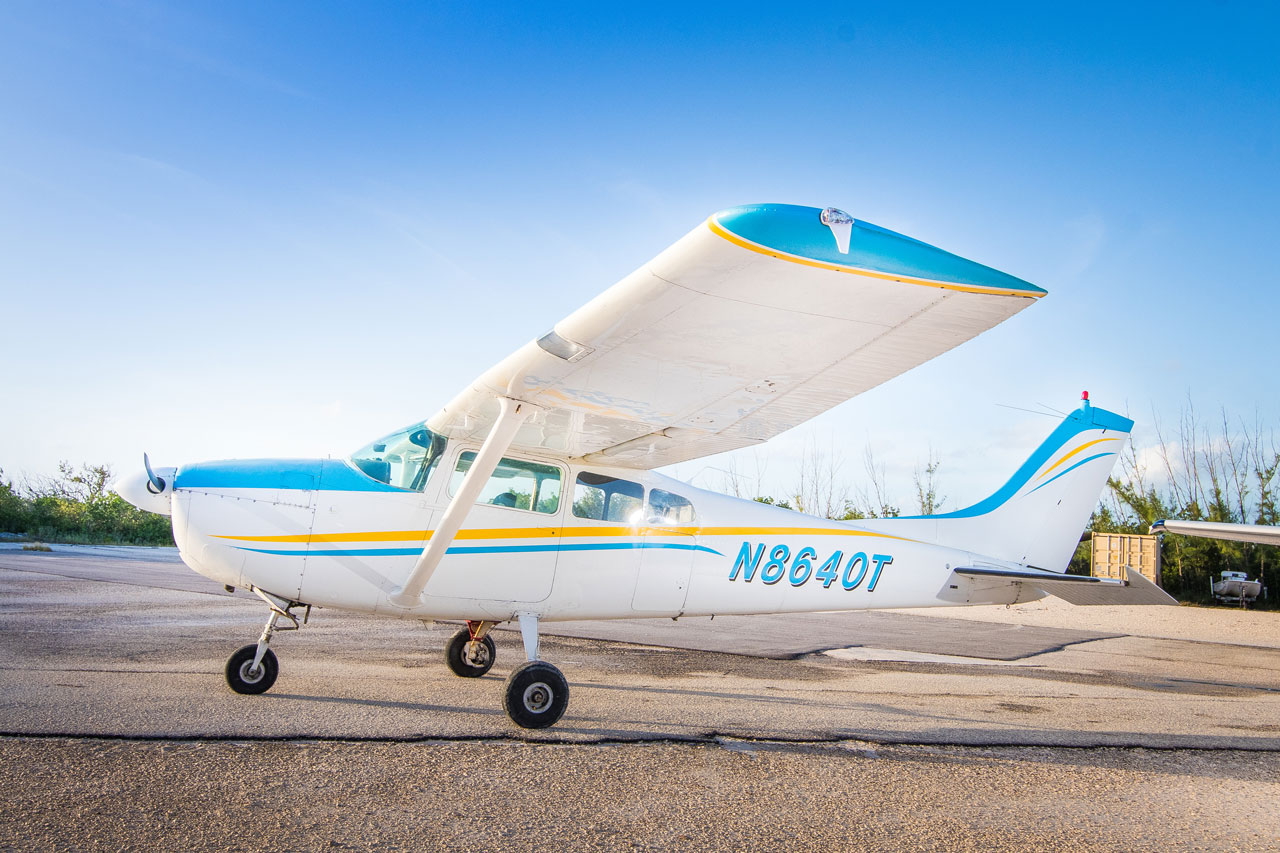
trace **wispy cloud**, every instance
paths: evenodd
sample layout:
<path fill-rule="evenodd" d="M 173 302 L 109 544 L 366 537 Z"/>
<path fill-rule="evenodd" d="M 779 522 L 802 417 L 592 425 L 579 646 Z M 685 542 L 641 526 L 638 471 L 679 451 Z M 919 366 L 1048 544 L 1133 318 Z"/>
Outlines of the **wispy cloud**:
<path fill-rule="evenodd" d="M 208 73 L 250 87 L 305 100 L 318 100 L 315 95 L 287 81 L 253 68 L 248 64 L 227 59 L 193 45 L 190 38 L 173 37 L 169 34 L 198 32 L 206 35 L 218 32 L 219 26 L 214 20 L 196 20 L 190 6 L 177 7 L 140 0 L 116 0 L 115 6 L 129 16 L 128 39 L 138 46 Z"/>

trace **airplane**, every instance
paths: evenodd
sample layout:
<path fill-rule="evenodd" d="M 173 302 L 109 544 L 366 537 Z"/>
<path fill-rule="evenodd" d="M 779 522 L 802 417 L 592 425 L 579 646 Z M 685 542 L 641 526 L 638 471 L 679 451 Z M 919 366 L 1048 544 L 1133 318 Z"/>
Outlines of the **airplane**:
<path fill-rule="evenodd" d="M 807 612 L 1022 602 L 1051 594 L 1074 603 L 1175 603 L 1136 572 L 1122 581 L 1065 575 L 1069 558 L 1134 423 L 1083 400 L 996 493 L 966 509 L 918 517 L 834 521 L 691 487 L 653 469 L 761 443 L 964 342 L 1027 307 L 1046 293 L 1032 284 L 831 208 L 761 203 L 717 212 L 655 258 L 484 373 L 431 417 L 372 442 L 345 459 L 275 459 L 215 461 L 144 469 L 117 482 L 116 493 L 142 509 L 170 515 L 181 558 L 195 571 L 230 588 L 246 587 L 265 601 L 270 613 L 259 639 L 230 655 L 224 676 L 237 694 L 261 694 L 275 683 L 280 665 L 270 645 L 276 631 L 298 628 L 315 606 L 400 618 L 465 622 L 444 650 L 447 664 L 459 677 L 481 677 L 496 661 L 491 629 L 502 622 L 518 624 L 526 659 L 506 678 L 502 704 L 515 725 L 536 729 L 556 724 L 566 710 L 570 687 L 562 672 L 539 655 L 539 626 L 554 621 Z"/>
<path fill-rule="evenodd" d="M 1268 525 L 1174 520 L 1159 519 L 1149 527 L 1149 534 L 1172 533 L 1200 537 L 1267 545 L 1280 545 L 1280 527 Z"/>

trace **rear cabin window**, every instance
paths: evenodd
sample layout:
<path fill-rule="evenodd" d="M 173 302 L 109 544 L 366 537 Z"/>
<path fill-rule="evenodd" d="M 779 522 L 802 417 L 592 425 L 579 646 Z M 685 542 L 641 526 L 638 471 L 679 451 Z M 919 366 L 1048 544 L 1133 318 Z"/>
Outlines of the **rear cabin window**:
<path fill-rule="evenodd" d="M 650 493 L 650 518 L 660 519 L 667 524 L 691 524 L 696 523 L 696 515 L 692 504 L 688 499 L 661 489 L 653 489 Z"/>
<path fill-rule="evenodd" d="M 579 518 L 630 523 L 643 508 L 645 490 L 641 484 L 604 475 L 584 471 L 579 473 L 576 480 L 572 508 L 574 516 Z"/>
<path fill-rule="evenodd" d="M 562 475 L 560 469 L 551 465 L 503 457 L 479 495 L 476 503 L 552 514 L 558 511 L 562 486 Z M 450 493 L 455 494 L 475 460 L 476 451 L 463 451 L 450 481 Z"/>

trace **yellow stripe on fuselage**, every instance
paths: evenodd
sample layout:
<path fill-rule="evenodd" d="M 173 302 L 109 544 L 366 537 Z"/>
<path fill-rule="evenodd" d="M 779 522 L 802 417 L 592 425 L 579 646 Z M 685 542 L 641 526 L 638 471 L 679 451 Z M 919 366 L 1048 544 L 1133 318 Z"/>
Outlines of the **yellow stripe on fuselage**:
<path fill-rule="evenodd" d="M 874 271 L 811 259 L 768 247 L 743 238 L 729 231 L 712 217 L 706 221 L 712 232 L 734 244 L 753 252 L 812 267 L 878 279 L 934 287 L 961 292 L 1039 298 L 1045 294 L 1015 289 L 961 284 Z"/>
<path fill-rule="evenodd" d="M 1101 438 L 1083 444 L 1066 454 L 1044 471 L 1037 477 L 1037 481 L 1046 476 L 1055 469 L 1077 454 L 1090 447 L 1103 442 L 1122 440 L 1118 438 Z"/>
<path fill-rule="evenodd" d="M 858 536 L 908 541 L 912 540 L 888 534 L 843 528 L 807 527 L 610 527 L 579 526 L 563 528 L 520 528 L 464 529 L 457 533 L 455 540 L 498 540 L 503 539 L 620 537 L 670 534 L 712 536 L 780 536 L 803 535 L 833 536 Z M 247 536 L 217 535 L 211 538 L 260 543 L 339 543 L 424 541 L 430 539 L 434 530 L 408 530 Z"/>
<path fill-rule="evenodd" d="M 377 531 L 342 533 L 323 533 L 253 536 L 216 535 L 212 538 L 254 542 L 332 543 L 337 542 L 385 542 L 422 541 L 432 538 L 433 530 L 407 530 L 403 531 Z M 480 529 L 460 530 L 455 539 L 544 538 L 561 535 L 558 528 L 531 528 Z M 623 529 L 628 530 L 632 528 L 608 528 L 607 530 Z"/>
<path fill-rule="evenodd" d="M 704 527 L 702 528 L 680 528 L 706 536 L 728 536 L 739 537 L 768 535 L 779 536 L 804 535 L 831 536 L 857 536 L 889 539 L 903 541 L 914 541 L 903 537 L 877 532 L 844 528 L 806 527 Z"/>

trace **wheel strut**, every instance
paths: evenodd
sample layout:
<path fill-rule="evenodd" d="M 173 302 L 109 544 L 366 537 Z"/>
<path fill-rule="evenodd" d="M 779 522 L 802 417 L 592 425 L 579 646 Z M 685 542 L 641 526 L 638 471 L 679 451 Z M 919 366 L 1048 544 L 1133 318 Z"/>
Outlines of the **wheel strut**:
<path fill-rule="evenodd" d="M 276 631 L 298 630 L 301 626 L 298 619 L 291 611 L 295 607 L 300 606 L 299 602 L 289 601 L 267 593 L 254 586 L 253 591 L 268 604 L 271 611 L 258 643 L 251 670 L 255 674 L 268 649 L 272 637 Z M 277 625 L 281 617 L 288 619 L 291 624 L 283 626 Z M 307 604 L 303 624 L 308 620 L 311 607 Z"/>
<path fill-rule="evenodd" d="M 472 640 L 482 640 L 497 623 L 493 621 L 483 620 L 467 620 L 466 626 Z"/>
<path fill-rule="evenodd" d="M 255 674 L 258 672 L 261 662 L 269 647 L 270 640 L 277 629 L 277 624 L 281 613 L 273 609 L 270 613 L 266 624 L 257 644 L 257 648 L 252 663 L 250 671 Z M 290 628 L 284 630 L 297 630 L 297 622 Z"/>
<path fill-rule="evenodd" d="M 228 660 L 225 670 L 227 682 L 235 692 L 245 694 L 258 694 L 266 691 L 272 686 L 278 673 L 278 664 L 275 654 L 269 648 L 271 639 L 277 631 L 297 630 L 301 627 L 298 618 L 291 612 L 293 608 L 301 606 L 299 602 L 285 600 L 254 587 L 253 591 L 268 604 L 270 611 L 267 621 L 256 645 L 248 645 L 236 651 Z M 306 605 L 302 625 L 309 619 L 310 605 Z M 288 620 L 288 624 L 279 624 L 282 618 Z"/>

